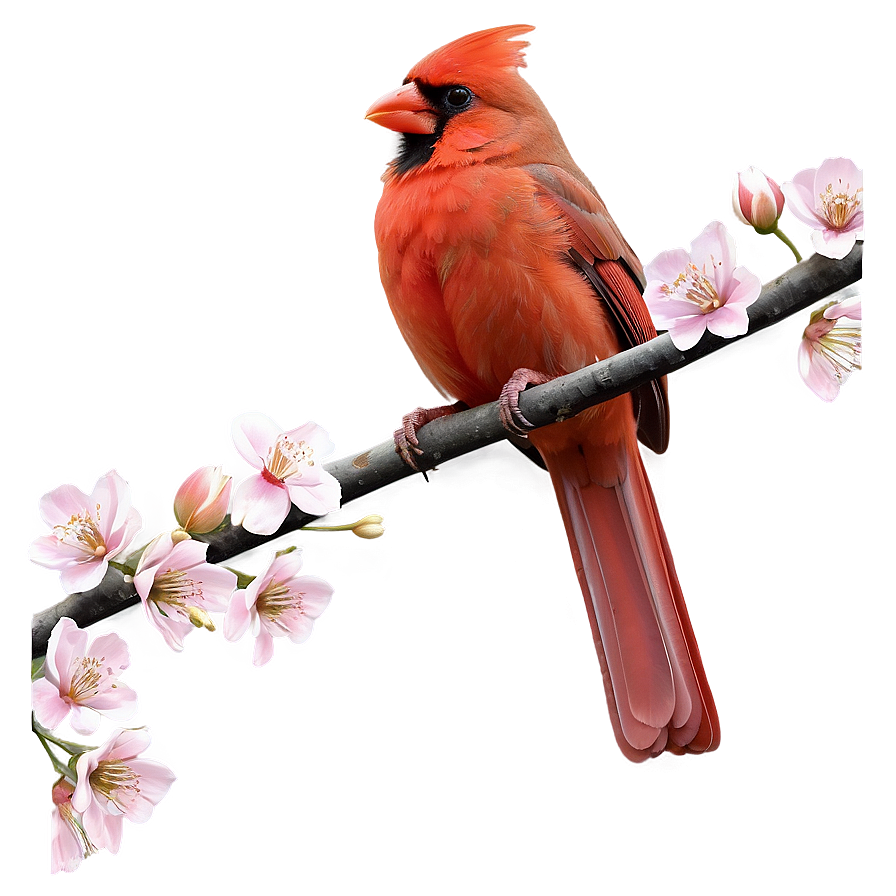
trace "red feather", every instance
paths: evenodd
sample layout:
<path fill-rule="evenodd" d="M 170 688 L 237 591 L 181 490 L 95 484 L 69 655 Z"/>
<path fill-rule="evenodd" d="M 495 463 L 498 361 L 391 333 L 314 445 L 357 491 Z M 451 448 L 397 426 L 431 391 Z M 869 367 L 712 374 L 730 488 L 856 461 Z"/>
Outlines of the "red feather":
<path fill-rule="evenodd" d="M 469 35 L 435 51 L 411 69 L 405 87 L 375 103 L 367 115 L 387 127 L 409 128 L 399 159 L 388 168 L 375 225 L 383 284 L 397 323 L 427 376 L 445 395 L 472 405 L 495 400 L 516 369 L 526 367 L 556 377 L 654 337 L 655 331 L 641 297 L 642 267 L 592 185 L 573 161 L 550 114 L 518 72 L 525 43 L 508 39 L 532 29 L 515 25 Z M 636 761 L 661 752 L 703 752 L 719 745 L 718 720 L 667 543 L 637 445 L 638 436 L 654 450 L 664 451 L 668 440 L 668 407 L 665 380 L 657 380 L 634 392 L 598 406 L 570 420 L 534 431 L 530 436 L 552 477 L 591 624 L 617 740 L 625 756 Z"/>

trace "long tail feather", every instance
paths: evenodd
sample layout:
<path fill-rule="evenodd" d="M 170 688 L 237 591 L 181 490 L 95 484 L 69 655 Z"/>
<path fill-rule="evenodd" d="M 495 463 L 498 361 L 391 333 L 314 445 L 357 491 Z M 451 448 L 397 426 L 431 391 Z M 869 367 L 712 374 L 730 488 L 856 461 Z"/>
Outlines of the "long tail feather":
<path fill-rule="evenodd" d="M 662 752 L 703 752 L 715 749 L 719 742 L 718 718 L 654 498 L 637 446 L 569 446 L 545 457 L 555 487 L 592 628 L 616 739 L 625 756 L 638 762 Z M 614 465 L 619 474 L 608 479 L 605 474 L 608 451 L 617 451 Z"/>

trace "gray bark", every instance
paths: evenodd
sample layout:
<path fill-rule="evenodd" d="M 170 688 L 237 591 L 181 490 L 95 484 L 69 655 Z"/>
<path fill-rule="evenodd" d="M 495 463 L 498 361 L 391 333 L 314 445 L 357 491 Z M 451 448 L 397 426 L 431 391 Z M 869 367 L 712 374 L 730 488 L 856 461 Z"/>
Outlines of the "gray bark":
<path fill-rule="evenodd" d="M 706 332 L 696 346 L 686 351 L 677 350 L 667 334 L 571 374 L 526 390 L 519 398 L 520 411 L 537 427 L 551 424 L 634 389 L 648 381 L 670 373 L 819 302 L 861 279 L 863 243 L 859 241 L 850 254 L 840 262 L 816 254 L 794 266 L 763 288 L 760 298 L 748 309 L 750 324 L 747 335 L 728 340 Z M 418 431 L 419 446 L 424 452 L 417 462 L 421 469 L 427 469 L 508 437 L 500 421 L 497 401 L 433 421 Z M 90 591 L 67 596 L 62 602 L 34 615 L 32 627 L 32 658 L 45 655 L 50 632 L 60 617 L 69 616 L 82 628 L 140 602 L 135 590 L 121 572 L 111 567 L 101 584 Z M 353 457 L 344 458 L 325 465 L 341 484 L 343 505 L 415 473 L 398 457 L 391 439 Z M 315 518 L 293 507 L 280 529 L 271 536 L 259 536 L 231 524 L 207 536 L 196 536 L 209 544 L 208 562 L 218 563 L 310 523 Z"/>

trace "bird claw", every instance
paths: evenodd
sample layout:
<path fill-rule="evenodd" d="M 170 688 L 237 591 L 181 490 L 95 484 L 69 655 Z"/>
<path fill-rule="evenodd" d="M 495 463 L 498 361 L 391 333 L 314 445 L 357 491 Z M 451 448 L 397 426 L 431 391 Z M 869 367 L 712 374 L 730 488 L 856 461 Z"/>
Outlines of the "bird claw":
<path fill-rule="evenodd" d="M 499 399 L 499 414 L 502 425 L 512 434 L 527 439 L 529 433 L 535 427 L 523 414 L 520 410 L 518 404 L 519 395 L 529 385 L 539 385 L 549 382 L 554 378 L 543 373 L 526 368 L 518 368 L 502 389 Z"/>
<path fill-rule="evenodd" d="M 428 423 L 466 408 L 462 402 L 458 402 L 453 405 L 443 406 L 428 409 L 420 407 L 409 413 L 404 415 L 402 419 L 402 426 L 394 432 L 395 450 L 406 464 L 415 472 L 421 472 L 426 476 L 425 471 L 421 470 L 416 461 L 415 455 L 419 457 L 424 453 L 419 447 L 417 432 L 421 427 Z"/>

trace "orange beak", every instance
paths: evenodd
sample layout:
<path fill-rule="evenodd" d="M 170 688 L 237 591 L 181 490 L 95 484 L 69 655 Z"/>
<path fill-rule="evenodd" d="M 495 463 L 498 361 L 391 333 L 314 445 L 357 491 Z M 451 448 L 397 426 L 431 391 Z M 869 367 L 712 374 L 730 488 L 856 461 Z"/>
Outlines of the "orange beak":
<path fill-rule="evenodd" d="M 437 117 L 432 108 L 414 83 L 409 83 L 381 97 L 366 111 L 365 118 L 389 129 L 403 133 L 430 134 L 436 131 Z"/>

